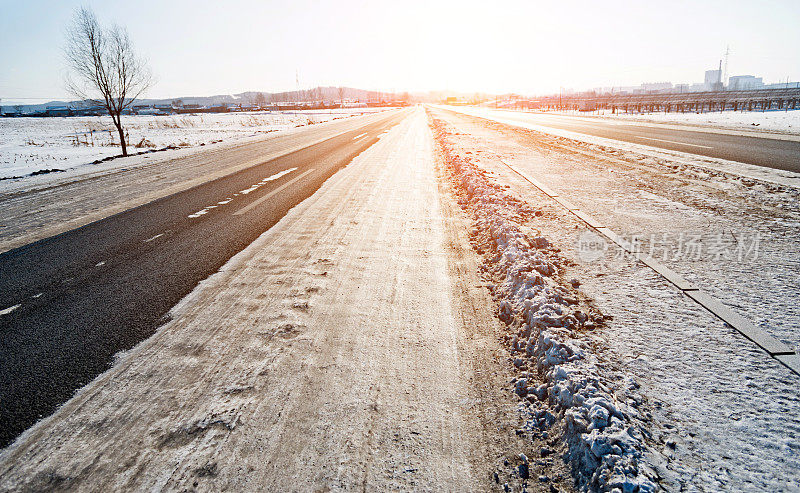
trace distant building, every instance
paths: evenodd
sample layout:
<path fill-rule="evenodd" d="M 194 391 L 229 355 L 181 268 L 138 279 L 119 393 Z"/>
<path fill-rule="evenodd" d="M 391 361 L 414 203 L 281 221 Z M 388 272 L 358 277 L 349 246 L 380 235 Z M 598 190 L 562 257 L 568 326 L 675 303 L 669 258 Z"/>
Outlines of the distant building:
<path fill-rule="evenodd" d="M 763 80 L 761 77 L 757 77 L 750 75 L 729 76 L 728 83 L 728 90 L 749 90 L 764 88 Z"/>
<path fill-rule="evenodd" d="M 104 106 L 96 105 L 90 106 L 85 106 L 78 108 L 73 111 L 76 116 L 99 116 L 108 114 L 107 110 Z"/>
<path fill-rule="evenodd" d="M 707 70 L 705 72 L 704 85 L 706 86 L 706 90 L 722 90 L 721 74 L 721 70 Z"/>
<path fill-rule="evenodd" d="M 71 111 L 68 106 L 62 105 L 53 105 L 51 106 L 47 106 L 45 113 L 48 116 L 71 116 Z"/>
<path fill-rule="evenodd" d="M 800 88 L 800 82 L 785 82 L 781 83 L 769 84 L 762 87 L 765 89 L 775 89 L 796 88 Z"/>
<path fill-rule="evenodd" d="M 668 90 L 672 89 L 673 86 L 671 82 L 657 82 L 655 83 L 641 83 L 641 89 L 645 92 L 651 92 Z"/>

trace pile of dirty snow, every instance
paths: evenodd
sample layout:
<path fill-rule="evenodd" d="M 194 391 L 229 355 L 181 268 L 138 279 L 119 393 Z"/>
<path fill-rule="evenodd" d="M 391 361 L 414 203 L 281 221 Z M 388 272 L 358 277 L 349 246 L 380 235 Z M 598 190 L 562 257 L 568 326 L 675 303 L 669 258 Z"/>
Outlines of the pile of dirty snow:
<path fill-rule="evenodd" d="M 563 458 L 571 465 L 578 487 L 587 491 L 649 492 L 658 490 L 658 475 L 645 461 L 645 454 L 658 454 L 645 443 L 649 438 L 646 425 L 650 417 L 643 405 L 644 401 L 633 378 L 616 371 L 598 357 L 598 342 L 591 335 L 594 328 L 604 323 L 604 317 L 577 289 L 578 281 L 568 282 L 560 276 L 564 261 L 546 239 L 525 226 L 525 218 L 541 213 L 512 197 L 487 179 L 485 173 L 467 158 L 461 158 L 448 143 L 449 133 L 441 120 L 432 118 L 434 133 L 445 162 L 446 170 L 458 193 L 460 206 L 475 220 L 470 240 L 483 257 L 482 274 L 492 282 L 492 293 L 498 304 L 498 316 L 508 327 L 507 342 L 518 371 L 514 389 L 526 405 L 528 420 L 526 427 L 534 436 L 562 446 Z"/>

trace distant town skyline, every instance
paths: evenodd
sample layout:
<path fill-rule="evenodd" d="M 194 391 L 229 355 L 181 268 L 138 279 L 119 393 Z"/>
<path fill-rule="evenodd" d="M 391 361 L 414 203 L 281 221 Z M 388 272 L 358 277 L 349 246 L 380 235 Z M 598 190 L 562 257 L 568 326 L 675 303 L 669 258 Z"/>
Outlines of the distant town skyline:
<path fill-rule="evenodd" d="M 782 81 L 772 82 L 765 82 L 763 77 L 759 77 L 751 74 L 724 74 L 724 69 L 718 69 L 705 70 L 703 81 L 681 82 L 675 83 L 671 81 L 655 82 L 643 82 L 637 85 L 625 86 L 602 86 L 591 88 L 590 91 L 599 92 L 651 92 L 656 91 L 689 92 L 711 91 L 724 89 L 729 90 L 741 90 L 774 89 L 794 87 L 800 87 L 800 81 L 787 79 Z"/>
<path fill-rule="evenodd" d="M 145 97 L 160 98 L 238 93 L 251 90 L 275 92 L 320 86 L 346 86 L 371 90 L 416 92 L 434 90 L 465 92 L 544 94 L 567 90 L 633 86 L 653 82 L 698 83 L 706 70 L 714 70 L 730 45 L 728 75 L 753 75 L 768 83 L 800 80 L 800 3 L 793 1 L 758 3 L 741 1 L 669 2 L 654 3 L 577 1 L 556 5 L 551 2 L 505 2 L 490 5 L 477 2 L 407 2 L 402 5 L 352 0 L 319 3 L 306 0 L 291 2 L 139 2 L 134 10 L 124 1 L 50 1 L 14 2 L 2 0 L 4 15 L 0 21 L 0 94 L 3 104 L 70 98 L 63 85 L 64 69 L 62 50 L 65 29 L 75 8 L 84 3 L 94 8 L 101 23 L 116 22 L 127 27 L 138 51 L 149 60 L 158 82 Z"/>

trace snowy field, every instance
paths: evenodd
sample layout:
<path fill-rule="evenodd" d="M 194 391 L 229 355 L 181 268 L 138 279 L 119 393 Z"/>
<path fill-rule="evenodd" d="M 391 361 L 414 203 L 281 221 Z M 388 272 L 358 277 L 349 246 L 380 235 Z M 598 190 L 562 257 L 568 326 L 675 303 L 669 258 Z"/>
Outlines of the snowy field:
<path fill-rule="evenodd" d="M 634 114 L 612 114 L 610 110 L 600 110 L 592 113 L 576 112 L 564 112 L 564 114 L 579 116 L 600 116 L 622 120 L 705 126 L 744 130 L 756 130 L 783 133 L 800 134 L 800 110 L 788 111 L 755 111 L 747 112 L 735 111 L 696 113 L 665 113 L 661 112 Z"/>
<path fill-rule="evenodd" d="M 0 178 L 24 176 L 37 171 L 52 169 L 64 170 L 91 163 L 96 160 L 120 154 L 119 138 L 109 116 L 102 117 L 0 118 Z M 166 116 L 140 115 L 122 117 L 128 134 L 129 153 L 169 147 L 191 147 L 318 123 L 334 119 L 380 111 L 384 108 L 356 108 L 348 109 L 282 112 L 223 113 L 190 114 Z"/>

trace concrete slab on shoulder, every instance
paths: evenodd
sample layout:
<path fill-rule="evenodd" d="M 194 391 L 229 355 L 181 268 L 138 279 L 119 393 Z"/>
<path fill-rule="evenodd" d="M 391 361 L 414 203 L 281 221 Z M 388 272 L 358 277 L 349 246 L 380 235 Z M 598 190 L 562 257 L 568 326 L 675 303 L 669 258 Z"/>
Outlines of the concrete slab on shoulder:
<path fill-rule="evenodd" d="M 538 188 L 547 195 L 552 198 L 558 197 L 558 193 L 536 179 L 520 171 L 505 160 L 499 158 L 499 160 L 513 171 Z"/>
<path fill-rule="evenodd" d="M 685 294 L 706 308 L 716 316 L 733 327 L 743 335 L 766 351 L 772 356 L 779 354 L 792 354 L 795 352 L 782 342 L 776 339 L 740 315 L 735 312 L 718 300 L 704 291 L 700 290 L 694 291 L 685 291 Z"/>
<path fill-rule="evenodd" d="M 800 376 L 800 356 L 786 345 L 729 308 L 721 302 L 681 276 L 648 255 L 637 252 L 634 245 L 604 225 L 591 215 L 579 209 L 577 205 L 564 198 L 560 198 L 556 192 L 537 180 L 522 173 L 504 160 L 500 159 L 502 163 L 550 197 L 563 206 L 580 219 L 655 271 L 717 317 L 725 322 L 778 360 Z"/>
<path fill-rule="evenodd" d="M 555 200 L 560 204 L 570 210 L 570 211 L 579 210 L 579 208 L 577 205 L 562 197 L 558 197 L 553 200 Z"/>
<path fill-rule="evenodd" d="M 533 179 L 523 175 L 527 179 L 544 193 L 550 197 L 555 199 L 559 196 L 557 192 L 542 183 L 537 180 Z"/>
<path fill-rule="evenodd" d="M 676 286 L 683 291 L 700 289 L 696 286 L 682 277 L 682 276 L 662 264 L 650 256 L 643 254 L 636 254 L 637 259 L 641 261 L 661 275 L 668 281 Z"/>
<path fill-rule="evenodd" d="M 616 233 L 607 227 L 599 227 L 594 229 L 606 237 L 611 241 L 619 246 L 624 250 L 628 252 L 633 252 L 633 247 L 631 243 L 626 240 L 620 235 Z"/>
<path fill-rule="evenodd" d="M 597 229 L 603 227 L 603 224 L 598 220 L 586 212 L 579 209 L 574 210 L 570 211 L 593 228 Z"/>
<path fill-rule="evenodd" d="M 788 368 L 799 375 L 800 375 L 800 355 L 794 354 L 788 355 L 778 355 L 774 357 Z"/>

